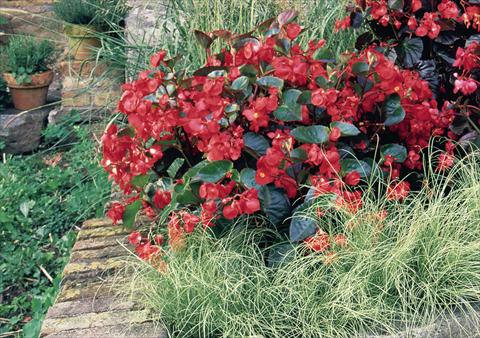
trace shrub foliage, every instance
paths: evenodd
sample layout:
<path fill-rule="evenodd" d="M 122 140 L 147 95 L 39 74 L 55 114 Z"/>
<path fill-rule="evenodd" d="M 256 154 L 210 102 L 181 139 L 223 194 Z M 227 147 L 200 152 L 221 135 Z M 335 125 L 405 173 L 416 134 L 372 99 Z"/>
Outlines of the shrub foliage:
<path fill-rule="evenodd" d="M 3 47 L 1 51 L 2 55 L 5 60 L 4 71 L 14 74 L 18 81 L 28 83 L 30 79 L 30 75 L 47 71 L 53 60 L 54 54 L 54 44 L 47 40 L 37 41 L 34 37 L 18 35 L 10 38 L 7 46 Z"/>
<path fill-rule="evenodd" d="M 374 43 L 386 46 L 389 57 L 399 66 L 417 71 L 423 79 L 428 82 L 434 97 L 441 105 L 446 101 L 455 112 L 456 118 L 454 123 L 450 128 L 450 138 L 457 139 L 466 133 L 469 140 L 480 144 L 480 112 L 479 108 L 480 94 L 478 87 L 480 76 L 479 64 L 480 52 L 480 9 L 479 2 L 475 0 L 446 0 L 424 1 L 420 0 L 406 1 L 368 1 L 357 1 L 355 6 L 350 7 L 350 15 L 343 20 L 344 26 L 352 25 L 355 29 L 366 23 L 370 30 L 357 39 L 357 47 L 361 48 L 365 45 Z"/>
<path fill-rule="evenodd" d="M 226 30 L 218 30 L 208 33 L 195 30 L 195 36 L 207 53 L 207 64 L 189 76 L 174 67 L 178 58 L 167 59 L 164 50 L 151 56 L 151 68 L 139 74 L 138 79 L 123 86 L 124 92 L 117 109 L 128 117 L 128 126 L 121 128 L 113 123 L 103 137 L 104 166 L 111 176 L 130 197 L 124 201 L 115 203 L 108 214 L 116 222 L 122 221 L 127 226 L 133 226 L 136 214 L 141 211 L 162 225 L 167 222 L 168 242 L 173 249 L 183 244 L 185 234 L 190 233 L 198 226 L 213 227 L 219 232 L 241 215 L 262 214 L 280 233 L 288 233 L 291 242 L 303 242 L 314 251 L 323 251 L 330 244 L 315 219 L 302 216 L 302 212 L 311 206 L 313 200 L 335 201 L 336 208 L 354 215 L 362 206 L 361 181 L 368 180 L 373 169 L 379 169 L 387 182 L 386 195 L 389 200 L 404 200 L 415 181 L 400 180 L 413 170 L 422 170 L 422 153 L 433 136 L 452 137 L 451 129 L 459 113 L 455 103 L 444 99 L 441 104 L 436 100 L 430 84 L 417 71 L 398 67 L 390 58 L 390 48 L 385 44 L 370 44 L 357 52 L 335 56 L 326 48 L 323 40 L 310 42 L 305 50 L 295 43 L 303 28 L 295 22 L 296 12 L 288 11 L 261 24 L 251 33 L 236 35 Z M 162 228 L 145 235 L 135 232 L 130 237 L 142 259 L 157 257 L 163 237 Z M 437 171 L 444 171 L 453 164 L 454 143 L 448 141 L 438 145 L 446 150 L 440 155 Z M 209 48 L 215 39 L 225 43 L 221 53 L 213 54 Z M 318 216 L 331 211 L 318 207 Z M 478 68 L 478 58 L 474 57 L 474 67 Z"/>
<path fill-rule="evenodd" d="M 105 30 L 116 27 L 124 18 L 127 11 L 127 7 L 124 0 L 58 0 L 54 6 L 54 11 L 57 17 L 66 22 L 72 24 L 91 25 L 102 31 Z"/>

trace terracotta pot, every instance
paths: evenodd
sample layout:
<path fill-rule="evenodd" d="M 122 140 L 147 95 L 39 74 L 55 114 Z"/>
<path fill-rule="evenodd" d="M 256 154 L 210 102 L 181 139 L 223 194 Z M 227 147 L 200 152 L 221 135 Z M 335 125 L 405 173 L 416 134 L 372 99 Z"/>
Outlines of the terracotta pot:
<path fill-rule="evenodd" d="M 92 26 L 86 25 L 82 25 L 66 24 L 64 30 L 68 40 L 69 53 L 75 60 L 79 61 L 83 61 L 95 58 L 96 50 L 98 48 L 101 46 L 101 41 L 96 35 L 96 30 Z"/>
<path fill-rule="evenodd" d="M 21 110 L 30 110 L 42 106 L 46 103 L 49 85 L 52 83 L 54 74 L 52 70 L 48 70 L 48 71 L 41 73 L 31 75 L 31 83 L 27 84 L 18 84 L 11 73 L 4 73 L 3 76 L 9 88 L 15 108 Z"/>

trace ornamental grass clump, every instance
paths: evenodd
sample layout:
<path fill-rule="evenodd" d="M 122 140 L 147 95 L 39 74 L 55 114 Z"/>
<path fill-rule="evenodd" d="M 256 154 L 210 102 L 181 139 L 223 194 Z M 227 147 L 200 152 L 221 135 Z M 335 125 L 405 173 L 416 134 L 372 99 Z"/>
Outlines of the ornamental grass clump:
<path fill-rule="evenodd" d="M 153 220 L 150 231 L 133 232 L 131 239 L 139 256 L 158 264 L 166 248 L 179 249 L 195 228 L 212 228 L 218 235 L 232 227 L 239 218 L 246 216 L 262 217 L 265 221 L 258 224 L 288 236 L 291 242 L 321 253 L 331 243 L 326 240 L 329 234 L 316 220 L 303 214 L 320 200 L 335 203 L 336 210 L 317 205 L 316 214 L 319 220 L 338 209 L 352 217 L 363 209 L 365 183 L 370 181 L 372 171 L 380 171 L 385 182 L 377 191 L 388 201 L 403 201 L 411 191 L 421 188 L 424 154 L 432 137 L 436 137 L 434 147 L 442 149 L 436 169 L 438 173 L 447 172 L 453 164 L 455 152 L 461 152 L 471 138 L 469 133 L 456 144 L 450 138 L 460 138 L 467 129 L 454 137 L 451 131 L 461 113 L 463 107 L 447 100 L 437 101 L 428 82 L 417 71 L 398 67 L 386 55 L 388 46 L 372 44 L 359 51 L 336 56 L 327 49 L 323 40 L 311 40 L 305 50 L 295 42 L 304 29 L 295 21 L 296 11 L 287 11 L 262 23 L 250 33 L 239 35 L 223 29 L 210 32 L 195 31 L 194 35 L 207 52 L 207 65 L 189 74 L 174 67 L 179 57 L 168 58 L 164 50 L 151 56 L 151 68 L 140 73 L 137 79 L 124 85 L 118 109 L 126 117 L 127 125 L 110 124 L 103 137 L 103 166 L 128 197 L 113 204 L 107 214 L 116 222 L 133 228 L 137 214 L 144 213 Z M 225 45 L 219 54 L 212 53 L 211 47 L 216 39 Z M 339 233 L 340 241 L 349 240 L 344 233 Z M 267 255 L 274 257 L 279 251 L 275 248 Z"/>
<path fill-rule="evenodd" d="M 32 36 L 18 35 L 10 38 L 8 45 L 1 48 L 0 53 L 5 62 L 2 66 L 2 70 L 7 73 L 12 73 L 19 83 L 28 83 L 31 75 L 41 73 L 49 70 L 55 55 L 55 51 L 53 43 L 47 40 L 38 41 Z"/>
<path fill-rule="evenodd" d="M 125 0 L 57 0 L 54 5 L 54 11 L 57 17 L 66 23 L 78 25 L 90 25 L 100 31 L 116 30 L 123 20 L 128 10 Z"/>
<path fill-rule="evenodd" d="M 326 246 L 324 254 L 309 254 L 304 246 L 291 247 L 273 267 L 265 266 L 265 239 L 275 237 L 289 246 L 284 236 L 261 228 L 247 229 L 246 224 L 254 224 L 251 219 L 243 218 L 236 222 L 237 229 L 219 239 L 210 231 L 204 232 L 198 229 L 186 238 L 185 249 L 178 252 L 167 252 L 164 258 L 168 265 L 159 270 L 139 260 L 131 265 L 133 275 L 132 290 L 124 290 L 158 316 L 159 322 L 167 327 L 170 335 L 177 337 L 243 337 L 257 335 L 268 337 L 360 337 L 371 335 L 409 333 L 415 328 L 447 320 L 455 315 L 458 321 L 450 321 L 451 337 L 469 337 L 478 335 L 480 325 L 476 311 L 480 296 L 480 152 L 458 161 L 446 176 L 437 174 L 434 162 L 427 164 L 423 189 L 410 194 L 403 203 L 388 200 L 387 196 L 378 193 L 380 186 L 384 184 L 379 171 L 374 174 L 374 180 L 364 189 L 363 206 L 355 216 L 344 213 L 328 213 L 322 217 L 322 225 L 330 244 Z M 304 214 L 313 218 L 319 217 L 312 208 Z M 433 331 L 426 331 L 425 336 L 433 335 Z M 345 234 L 344 238 L 337 236 L 339 231 Z M 329 207 L 336 208 L 333 199 Z"/>

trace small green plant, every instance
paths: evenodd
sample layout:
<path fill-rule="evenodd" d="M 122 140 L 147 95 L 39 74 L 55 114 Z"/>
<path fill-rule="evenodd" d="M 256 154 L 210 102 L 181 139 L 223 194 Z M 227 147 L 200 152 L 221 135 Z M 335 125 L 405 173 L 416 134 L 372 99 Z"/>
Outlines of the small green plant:
<path fill-rule="evenodd" d="M 8 105 L 10 102 L 10 96 L 7 90 L 7 87 L 5 81 L 0 76 L 0 112 L 4 110 Z"/>
<path fill-rule="evenodd" d="M 56 296 L 63 266 L 67 263 L 70 250 L 77 234 L 71 229 L 90 217 L 102 217 L 104 210 L 104 204 L 109 197 L 110 185 L 105 174 L 99 166 L 89 127 L 67 124 L 61 132 L 61 124 L 48 131 L 52 141 L 73 132 L 77 141 L 68 148 L 64 145 L 29 156 L 5 156 L 6 162 L 0 161 L 0 254 L 0 338 L 13 336 L 22 330 L 23 337 L 37 337 L 45 312 Z M 52 281 L 42 272 L 41 267 L 51 276 Z"/>
<path fill-rule="evenodd" d="M 125 0 L 60 0 L 55 3 L 54 7 L 54 11 L 57 17 L 67 23 L 82 25 L 91 25 L 100 31 L 104 31 L 108 30 L 113 26 L 119 25 L 122 20 L 123 20 L 128 8 L 126 5 Z"/>
<path fill-rule="evenodd" d="M 7 46 L 2 49 L 2 56 L 5 60 L 4 72 L 12 73 L 18 84 L 27 84 L 31 82 L 31 75 L 43 72 L 48 70 L 50 65 L 53 61 L 55 51 L 53 43 L 47 40 L 37 41 L 34 37 L 20 35 L 11 37 Z"/>
<path fill-rule="evenodd" d="M 308 253 L 300 247 L 284 251 L 273 268 L 265 264 L 265 249 L 258 238 L 274 237 L 275 233 L 266 230 L 236 231 L 220 239 L 206 235 L 200 229 L 187 239 L 185 249 L 165 256 L 163 265 L 152 266 L 138 261 L 134 264 L 131 296 L 142 301 L 168 328 L 172 337 L 240 337 L 261 335 L 267 337 L 364 337 L 381 334 L 394 334 L 447 318 L 458 310 L 466 317 L 473 314 L 480 298 L 480 152 L 458 161 L 446 177 L 435 174 L 434 165 L 426 165 L 425 185 L 422 190 L 411 194 L 405 203 L 390 203 L 375 193 L 379 189 L 371 186 L 365 190 L 364 207 L 354 216 L 341 215 L 324 217 L 321 225 L 331 235 L 332 241 L 323 253 Z M 452 336 L 465 337 L 477 336 L 479 328 L 477 313 L 470 330 L 465 327 Z M 238 221 L 237 227 L 245 229 L 247 223 L 253 226 L 251 218 Z M 334 233 L 345 232 L 346 238 L 334 240 Z M 276 246 L 280 247 L 285 239 L 277 235 Z M 313 207 L 305 216 L 315 217 L 316 212 Z"/>

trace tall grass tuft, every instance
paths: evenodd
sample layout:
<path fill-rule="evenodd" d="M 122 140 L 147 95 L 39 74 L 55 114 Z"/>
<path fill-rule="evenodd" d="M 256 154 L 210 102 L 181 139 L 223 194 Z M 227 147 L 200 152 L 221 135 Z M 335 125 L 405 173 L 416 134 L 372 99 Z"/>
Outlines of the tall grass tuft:
<path fill-rule="evenodd" d="M 141 262 L 133 264 L 132 296 L 139 300 L 156 315 L 174 337 L 235 337 L 257 335 L 268 337 L 350 337 L 409 332 L 415 327 L 428 325 L 456 315 L 470 317 L 452 336 L 470 337 L 479 330 L 478 316 L 472 316 L 480 299 L 480 153 L 477 152 L 459 161 L 446 177 L 438 175 L 431 169 L 427 171 L 423 189 L 413 194 L 403 203 L 392 203 L 374 193 L 374 181 L 367 190 L 363 208 L 355 215 L 338 213 L 334 218 L 324 219 L 322 227 L 331 233 L 342 230 L 346 235 L 349 244 L 343 248 L 332 246 L 330 256 L 322 254 L 308 254 L 300 247 L 294 250 L 292 258 L 276 268 L 266 267 L 264 260 L 264 249 L 257 244 L 259 236 L 266 235 L 261 231 L 238 231 L 220 239 L 196 232 L 188 241 L 188 247 L 185 251 L 167 256 L 168 270 L 162 273 Z M 377 216 L 384 210 L 389 211 L 385 219 Z"/>
<path fill-rule="evenodd" d="M 335 21 L 345 15 L 345 10 L 348 0 L 331 1 L 327 0 L 239 0 L 170 0 L 163 2 L 147 1 L 140 10 L 145 9 L 147 13 L 154 13 L 157 17 L 156 22 L 151 26 L 145 27 L 144 17 L 140 15 L 127 20 L 127 24 L 143 31 L 145 35 L 129 34 L 125 37 L 100 34 L 104 45 L 98 53 L 114 67 L 126 66 L 130 76 L 146 68 L 151 54 L 160 49 L 168 50 L 170 56 L 180 55 L 183 57 L 180 65 L 188 70 L 195 70 L 205 64 L 206 58 L 205 52 L 195 39 L 193 30 L 200 30 L 206 32 L 221 29 L 226 29 L 239 34 L 249 32 L 258 24 L 269 18 L 274 17 L 286 9 L 296 9 L 299 13 L 298 22 L 306 28 L 299 39 L 302 46 L 306 47 L 309 40 L 323 38 L 327 40 L 327 45 L 337 54 L 350 50 L 354 47 L 355 33 L 351 31 L 334 33 Z M 112 32 L 123 29 L 113 22 L 110 24 Z M 216 41 L 212 47 L 214 51 L 219 51 L 219 45 Z"/>
<path fill-rule="evenodd" d="M 205 53 L 193 38 L 193 30 L 199 30 L 208 32 L 213 30 L 226 29 L 239 34 L 249 32 L 258 24 L 288 9 L 296 9 L 299 13 L 298 22 L 306 28 L 300 39 L 301 46 L 306 47 L 309 40 L 323 38 L 327 39 L 327 45 L 337 54 L 353 48 L 355 38 L 352 32 L 342 32 L 334 34 L 335 21 L 345 15 L 346 0 L 333 1 L 329 0 L 242 0 L 238 1 L 232 0 L 169 0 L 166 9 L 165 21 L 161 27 L 165 32 L 158 44 L 172 53 L 185 55 L 187 65 L 191 65 L 194 69 L 200 67 L 205 61 Z"/>

